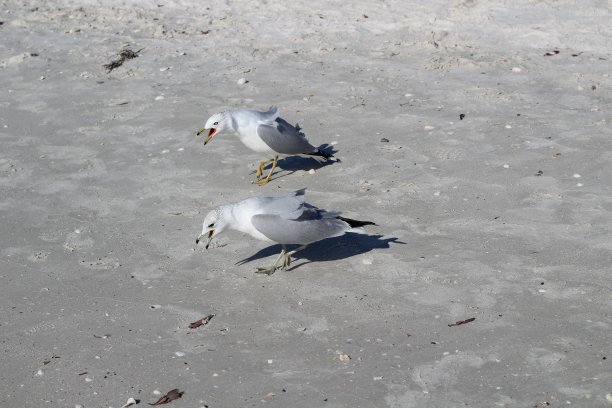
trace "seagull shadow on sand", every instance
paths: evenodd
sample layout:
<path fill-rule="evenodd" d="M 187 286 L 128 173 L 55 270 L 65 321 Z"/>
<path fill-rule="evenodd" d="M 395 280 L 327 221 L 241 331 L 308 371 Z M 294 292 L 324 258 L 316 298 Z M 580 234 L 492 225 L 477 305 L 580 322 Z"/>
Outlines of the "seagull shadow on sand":
<path fill-rule="evenodd" d="M 292 266 L 285 271 L 292 271 L 308 263 L 340 260 L 369 252 L 374 249 L 381 249 L 390 248 L 390 243 L 399 244 L 407 244 L 394 237 L 384 239 L 382 235 L 373 235 L 348 233 L 340 237 L 330 238 L 313 243 L 303 250 L 298 252 L 292 256 Z M 273 255 L 278 255 L 281 251 L 281 245 L 273 245 L 263 249 L 251 256 L 237 262 L 236 265 L 242 265 L 257 260 L 269 257 Z M 286 246 L 288 250 L 296 249 L 297 245 Z M 297 263 L 302 260 L 306 260 L 306 262 Z"/>
<path fill-rule="evenodd" d="M 331 159 L 325 159 L 314 156 L 306 157 L 297 155 L 295 156 L 289 156 L 278 160 L 277 169 L 270 181 L 288 176 L 298 171 L 306 171 L 312 169 L 317 170 L 334 164 L 341 161 L 337 158 Z M 333 149 L 330 145 L 324 144 L 318 148 L 330 154 L 335 154 L 337 151 Z M 264 174 L 271 169 L 271 164 L 265 166 Z"/>
<path fill-rule="evenodd" d="M 295 155 L 293 156 L 289 156 L 279 160 L 276 167 L 284 172 L 281 174 L 277 173 L 270 179 L 273 180 L 290 175 L 300 170 L 308 170 L 312 169 L 317 170 L 341 161 L 337 157 L 326 159 L 319 156 L 305 156 Z M 291 133 L 303 133 L 299 125 L 300 124 L 292 125 L 290 124 L 280 117 L 275 120 L 286 128 L 291 129 Z M 331 155 L 335 155 L 337 151 L 331 144 L 322 144 L 318 149 Z M 265 166 L 266 171 L 271 168 L 272 164 L 269 164 Z"/>

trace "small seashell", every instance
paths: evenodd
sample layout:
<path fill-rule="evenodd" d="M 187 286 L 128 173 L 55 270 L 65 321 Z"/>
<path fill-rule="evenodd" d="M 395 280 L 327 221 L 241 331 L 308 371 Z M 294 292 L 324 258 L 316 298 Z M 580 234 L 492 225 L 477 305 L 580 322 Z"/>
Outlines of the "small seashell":
<path fill-rule="evenodd" d="M 339 360 L 343 362 L 347 362 L 351 360 L 351 357 L 347 354 L 342 354 L 338 356 Z"/>
<path fill-rule="evenodd" d="M 160 96 L 156 96 L 155 99 L 156 101 L 163 100 L 164 98 L 164 96 L 162 95 L 158 95 Z"/>
<path fill-rule="evenodd" d="M 312 175 L 316 173 L 317 172 L 313 169 L 311 169 L 307 172 Z"/>
<path fill-rule="evenodd" d="M 131 397 L 127 400 L 127 402 L 120 408 L 126 408 L 137 403 L 135 399 Z"/>
<path fill-rule="evenodd" d="M 237 81 L 238 86 L 239 85 L 243 85 L 247 83 L 248 82 L 245 77 L 241 78 Z"/>

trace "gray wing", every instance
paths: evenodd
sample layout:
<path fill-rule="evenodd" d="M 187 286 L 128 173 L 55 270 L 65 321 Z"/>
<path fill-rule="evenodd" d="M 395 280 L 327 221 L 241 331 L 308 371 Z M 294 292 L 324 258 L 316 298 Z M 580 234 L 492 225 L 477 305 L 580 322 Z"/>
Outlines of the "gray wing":
<path fill-rule="evenodd" d="M 305 209 L 305 189 L 301 189 L 284 195 L 269 197 L 254 197 L 250 199 L 252 202 L 254 207 L 254 212 L 261 214 L 266 214 L 277 215 L 285 219 L 296 219 L 302 216 Z"/>
<path fill-rule="evenodd" d="M 336 218 L 322 218 L 302 221 L 286 219 L 278 215 L 266 214 L 258 214 L 251 217 L 251 222 L 256 229 L 272 241 L 283 244 L 309 244 L 327 238 L 339 236 L 343 235 L 350 227 L 347 223 Z"/>
<path fill-rule="evenodd" d="M 307 154 L 315 152 L 317 149 L 309 143 L 304 134 L 295 127 L 281 118 L 277 118 L 274 125 L 270 125 L 262 124 L 257 127 L 258 136 L 274 151 L 283 154 Z"/>

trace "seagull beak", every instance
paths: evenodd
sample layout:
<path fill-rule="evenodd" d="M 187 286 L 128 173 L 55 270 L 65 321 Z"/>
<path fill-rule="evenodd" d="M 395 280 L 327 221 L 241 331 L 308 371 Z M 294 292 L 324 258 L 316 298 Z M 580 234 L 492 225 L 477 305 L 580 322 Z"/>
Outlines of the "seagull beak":
<path fill-rule="evenodd" d="M 213 229 L 208 232 L 207 242 L 205 248 L 208 249 L 211 242 L 213 238 L 215 230 Z M 200 240 L 207 235 L 205 233 L 201 233 L 196 239 L 196 245 L 199 244 Z"/>
<path fill-rule="evenodd" d="M 216 134 L 217 130 L 216 128 L 211 128 L 207 136 L 204 141 L 204 145 L 206 145 L 212 138 L 215 134 Z M 199 135 L 205 131 L 206 129 L 205 130 L 204 128 L 199 130 L 197 135 Z"/>
<path fill-rule="evenodd" d="M 213 237 L 215 230 L 210 230 L 212 231 L 209 231 L 207 243 L 205 247 L 207 249 L 208 249 L 213 238 Z"/>

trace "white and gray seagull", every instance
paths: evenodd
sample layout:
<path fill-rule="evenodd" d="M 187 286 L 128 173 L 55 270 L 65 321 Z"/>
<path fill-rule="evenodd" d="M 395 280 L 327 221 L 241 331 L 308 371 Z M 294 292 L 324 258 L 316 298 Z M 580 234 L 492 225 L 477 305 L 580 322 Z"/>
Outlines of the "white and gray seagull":
<path fill-rule="evenodd" d="M 202 232 L 195 241 L 197 245 L 202 238 L 207 238 L 206 248 L 208 249 L 212 239 L 227 229 L 232 229 L 240 231 L 262 241 L 275 242 L 282 245 L 282 251 L 272 266 L 268 268 L 258 268 L 256 272 L 270 275 L 278 269 L 289 267 L 291 260 L 291 256 L 297 252 L 305 248 L 310 244 L 328 238 L 341 236 L 347 232 L 365 233 L 361 227 L 376 224 L 369 221 L 360 221 L 342 217 L 339 212 L 333 212 L 320 209 L 305 202 L 305 188 L 284 195 L 268 197 L 254 197 L 232 204 L 225 205 L 209 212 L 205 218 L 203 225 Z M 291 244 L 300 244 L 298 248 L 288 252 L 286 247 Z"/>
<path fill-rule="evenodd" d="M 208 130 L 208 134 L 203 141 L 205 146 L 212 138 L 226 129 L 233 130 L 244 145 L 256 152 L 273 156 L 273 158 L 261 161 L 258 166 L 254 183 L 261 185 L 268 183 L 277 165 L 279 154 L 286 155 L 306 155 L 319 156 L 327 160 L 334 156 L 312 145 L 311 145 L 298 125 L 293 126 L 279 116 L 277 106 L 271 106 L 268 111 L 264 112 L 243 109 L 239 110 L 228 110 L 213 114 L 207 121 L 204 127 L 197 132 L 198 136 Z M 268 163 L 272 163 L 271 169 L 267 176 L 263 177 L 264 168 Z"/>

